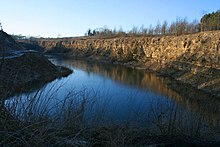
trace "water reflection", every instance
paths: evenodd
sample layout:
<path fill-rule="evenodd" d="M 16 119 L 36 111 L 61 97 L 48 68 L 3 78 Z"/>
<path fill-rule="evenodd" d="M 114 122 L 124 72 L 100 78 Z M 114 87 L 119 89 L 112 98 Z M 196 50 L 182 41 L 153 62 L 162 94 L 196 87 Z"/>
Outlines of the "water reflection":
<path fill-rule="evenodd" d="M 153 92 L 166 97 L 173 100 L 180 105 L 188 109 L 189 111 L 194 112 L 201 114 L 204 119 L 208 121 L 213 126 L 219 125 L 220 121 L 220 99 L 195 90 L 190 87 L 186 87 L 177 83 L 172 82 L 172 87 L 178 87 L 179 94 L 175 91 L 168 87 L 165 81 L 166 79 L 159 77 L 154 74 L 145 72 L 147 71 L 129 68 L 123 67 L 125 66 L 106 64 L 100 63 L 88 62 L 80 60 L 63 60 L 61 59 L 59 64 L 64 64 L 62 65 L 81 69 L 88 73 L 88 74 L 95 73 L 104 77 L 109 78 L 120 84 L 127 85 L 133 87 L 137 87 L 140 89 Z M 57 63 L 60 61 L 56 61 Z M 182 94 L 181 92 L 182 89 Z"/>
<path fill-rule="evenodd" d="M 139 70 L 125 67 L 120 65 L 115 65 L 99 63 L 89 62 L 84 61 L 80 60 L 65 60 L 60 64 L 67 66 L 71 65 L 72 67 L 84 70 L 86 72 L 89 74 L 91 73 L 95 73 L 104 77 L 109 78 L 113 80 L 118 83 L 135 87 L 137 87 L 144 90 L 151 91 L 155 92 L 155 93 L 164 95 L 169 96 L 178 96 L 178 94 L 173 91 L 165 84 L 164 79 L 157 76 L 155 74 L 149 73 L 143 70 Z"/>
<path fill-rule="evenodd" d="M 20 103 L 21 107 L 36 99 L 35 110 L 39 111 L 42 113 L 38 107 L 44 108 L 44 112 L 47 109 L 55 113 L 59 110 L 61 110 L 57 104 L 60 100 L 70 103 L 74 100 L 74 108 L 78 108 L 75 104 L 80 104 L 83 108 L 84 114 L 91 123 L 106 122 L 112 122 L 113 120 L 137 123 L 137 119 L 142 124 L 150 123 L 159 126 L 163 132 L 164 127 L 169 130 L 171 129 L 171 122 L 176 124 L 178 129 L 180 123 L 183 127 L 193 119 L 193 125 L 197 126 L 199 124 L 207 123 L 211 126 L 218 127 L 220 120 L 220 100 L 215 98 L 210 98 L 209 96 L 186 87 L 183 87 L 177 83 L 172 82 L 173 86 L 179 87 L 180 91 L 183 90 L 185 91 L 178 93 L 168 87 L 166 83 L 168 79 L 161 78 L 155 75 L 142 70 L 133 69 L 118 65 L 113 65 L 102 63 L 88 62 L 80 60 L 53 58 L 49 59 L 56 64 L 62 65 L 73 69 L 74 71 L 69 77 L 56 80 L 46 85 L 40 90 L 19 96 Z M 9 107 L 17 103 L 18 98 L 12 98 L 4 103 Z M 19 108 L 25 110 L 34 107 L 26 106 L 23 108 Z M 85 109 L 84 103 L 86 103 L 86 107 Z M 38 92 L 42 90 L 44 92 Z"/>

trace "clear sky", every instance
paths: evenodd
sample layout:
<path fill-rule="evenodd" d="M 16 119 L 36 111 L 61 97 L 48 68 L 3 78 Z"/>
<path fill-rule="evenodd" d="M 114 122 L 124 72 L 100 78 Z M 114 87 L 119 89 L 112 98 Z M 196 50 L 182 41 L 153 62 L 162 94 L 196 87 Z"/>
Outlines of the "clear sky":
<path fill-rule="evenodd" d="M 158 21 L 162 22 L 166 19 L 169 23 L 175 21 L 177 17 L 183 18 L 186 17 L 190 21 L 201 18 L 204 13 L 209 13 L 220 9 L 220 0 L 0 0 L 0 20 L 3 26 L 4 31 L 11 34 L 18 34 L 47 37 L 56 37 L 59 33 L 62 37 L 73 36 L 82 36 L 89 28 L 93 29 L 105 26 L 106 25 L 110 28 L 116 27 L 118 30 L 121 26 L 125 31 L 130 30 L 134 25 L 139 27 L 143 24 L 144 26 L 155 25 Z"/>

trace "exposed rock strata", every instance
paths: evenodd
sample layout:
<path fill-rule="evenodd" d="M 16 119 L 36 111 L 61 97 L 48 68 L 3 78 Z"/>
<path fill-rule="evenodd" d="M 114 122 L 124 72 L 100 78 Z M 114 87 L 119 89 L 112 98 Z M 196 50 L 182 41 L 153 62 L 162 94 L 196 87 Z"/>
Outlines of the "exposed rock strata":
<path fill-rule="evenodd" d="M 145 37 L 126 37 L 105 39 L 84 37 L 84 38 L 43 39 L 38 40 L 39 45 L 46 49 L 46 52 L 60 53 L 77 57 L 85 57 L 90 59 L 103 60 L 135 67 L 140 67 L 158 72 L 171 77 L 183 83 L 189 84 L 198 89 L 205 91 L 214 95 L 220 96 L 220 31 L 215 31 L 211 32 L 203 32 L 195 34 L 176 36 Z"/>

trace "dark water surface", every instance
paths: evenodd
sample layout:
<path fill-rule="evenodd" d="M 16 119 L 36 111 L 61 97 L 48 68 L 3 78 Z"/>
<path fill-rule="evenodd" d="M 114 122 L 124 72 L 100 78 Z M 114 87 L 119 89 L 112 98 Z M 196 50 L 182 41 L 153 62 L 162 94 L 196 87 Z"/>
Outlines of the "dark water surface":
<path fill-rule="evenodd" d="M 16 106 L 16 113 L 23 110 L 42 115 L 46 112 L 48 116 L 61 113 L 59 110 L 64 110 L 64 103 L 69 104 L 69 108 L 83 111 L 83 118 L 90 123 L 102 124 L 103 123 L 125 123 L 143 125 L 151 125 L 157 127 L 161 126 L 167 128 L 171 125 L 178 125 L 175 127 L 183 127 L 189 130 L 192 129 L 205 128 L 211 126 L 215 128 L 219 126 L 220 116 L 219 107 L 220 101 L 213 99 L 209 100 L 207 96 L 200 97 L 194 92 L 188 97 L 183 97 L 179 94 L 167 86 L 164 79 L 146 71 L 129 68 L 123 66 L 97 63 L 79 60 L 56 58 L 58 57 L 50 57 L 50 60 L 55 64 L 65 66 L 72 69 L 74 72 L 66 78 L 61 78 L 49 83 L 39 90 L 17 96 L 10 99 L 5 102 L 5 105 L 11 106 L 18 102 L 20 104 Z M 34 101 L 38 101 L 38 103 L 34 105 L 29 104 Z M 65 104 L 65 110 L 69 110 L 67 107 Z M 185 90 L 184 93 L 188 93 Z"/>

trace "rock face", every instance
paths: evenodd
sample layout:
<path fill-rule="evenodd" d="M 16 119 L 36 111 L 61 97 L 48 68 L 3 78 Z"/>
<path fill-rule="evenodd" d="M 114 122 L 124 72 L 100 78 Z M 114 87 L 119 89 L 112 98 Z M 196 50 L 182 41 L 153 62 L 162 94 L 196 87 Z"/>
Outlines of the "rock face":
<path fill-rule="evenodd" d="M 145 37 L 132 37 L 110 38 L 104 38 L 106 39 L 84 37 L 84 38 L 43 39 L 38 39 L 38 44 L 44 48 L 46 52 L 60 53 L 77 57 L 85 57 L 90 59 L 103 60 L 135 67 L 140 67 L 158 72 L 190 85 L 196 88 L 210 93 L 214 95 L 220 96 L 220 31 L 215 31 L 211 32 L 203 32 L 195 34 L 176 36 Z"/>

